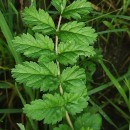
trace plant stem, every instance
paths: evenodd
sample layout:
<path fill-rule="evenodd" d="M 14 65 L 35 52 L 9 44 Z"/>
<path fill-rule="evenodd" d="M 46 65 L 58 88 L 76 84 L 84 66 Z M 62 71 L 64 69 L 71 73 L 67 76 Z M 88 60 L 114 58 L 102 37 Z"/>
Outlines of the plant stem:
<path fill-rule="evenodd" d="M 66 119 L 72 130 L 74 130 L 74 128 L 71 120 L 69 115 L 67 111 L 66 112 Z M 56 34 L 55 47 L 55 51 L 57 55 L 58 53 L 58 37 Z M 59 78 L 61 74 L 60 68 L 60 65 L 58 61 L 56 61 L 58 70 L 58 74 Z M 58 25 L 56 31 L 57 32 L 58 32 L 60 27 L 62 16 L 59 17 Z M 60 83 L 59 88 L 60 94 L 63 95 L 64 93 L 63 89 L 61 84 Z"/>
<path fill-rule="evenodd" d="M 23 105 L 27 104 L 26 103 L 26 102 L 21 93 L 19 90 L 17 83 L 15 83 L 15 89 Z"/>
<path fill-rule="evenodd" d="M 44 2 L 44 9 L 46 12 L 47 8 L 46 0 L 42 1 Z"/>
<path fill-rule="evenodd" d="M 55 51 L 57 55 L 58 53 L 58 36 L 56 35 L 55 47 Z M 60 16 L 58 23 L 57 29 L 56 32 L 58 32 L 60 27 L 62 17 Z M 57 62 L 58 72 L 58 76 L 60 76 L 60 66 L 58 60 Z"/>
<path fill-rule="evenodd" d="M 72 130 L 74 130 L 74 128 L 71 120 L 69 115 L 67 111 L 66 112 L 66 117 L 67 121 L 70 126 Z"/>

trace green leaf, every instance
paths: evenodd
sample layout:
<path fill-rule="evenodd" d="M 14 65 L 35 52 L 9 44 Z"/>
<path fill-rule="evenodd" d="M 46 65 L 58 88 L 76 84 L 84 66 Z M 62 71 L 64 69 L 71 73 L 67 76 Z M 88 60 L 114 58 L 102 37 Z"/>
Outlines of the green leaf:
<path fill-rule="evenodd" d="M 68 42 L 66 43 L 60 43 L 58 47 L 58 54 L 59 52 L 58 57 L 58 61 L 63 64 L 72 64 L 76 63 L 77 58 L 81 55 L 84 55 L 89 57 L 94 55 L 95 54 L 94 49 L 92 46 L 84 45 L 79 44 L 74 42 Z"/>
<path fill-rule="evenodd" d="M 78 117 L 76 121 L 75 122 L 75 126 L 76 130 L 78 130 L 83 127 L 86 128 L 91 128 L 93 130 L 100 130 L 100 129 L 102 122 L 101 116 L 98 114 L 84 113 L 86 114 L 81 115 L 83 116 Z"/>
<path fill-rule="evenodd" d="M 92 10 L 91 3 L 90 2 L 86 2 L 86 0 L 77 0 L 75 1 L 67 7 L 65 9 L 62 15 L 64 17 L 68 19 L 72 18 L 76 19 L 80 19 L 81 17 L 81 15 L 86 15 Z"/>
<path fill-rule="evenodd" d="M 86 128 L 83 127 L 79 130 L 94 130 L 90 128 L 88 128 L 90 127 Z"/>
<path fill-rule="evenodd" d="M 13 77 L 17 79 L 15 80 L 18 81 L 20 83 L 24 83 L 29 87 L 36 88 L 40 88 L 40 89 L 45 91 L 49 90 L 51 90 L 49 91 L 54 90 L 58 88 L 57 69 L 57 65 L 52 62 L 46 64 L 40 65 L 34 62 L 24 62 L 22 66 L 22 64 L 15 65 L 17 66 L 13 69 L 12 70 Z"/>
<path fill-rule="evenodd" d="M 49 94 L 45 94 L 44 96 L 44 100 L 39 99 L 31 102 L 31 104 L 26 104 L 23 109 L 27 116 L 30 118 L 37 120 L 43 120 L 44 118 L 44 123 L 49 124 L 54 124 L 62 120 L 63 116 L 64 118 L 67 110 L 70 114 L 76 115 L 74 114 L 79 113 L 86 107 L 87 107 L 87 98 L 83 96 L 85 95 L 83 93 L 77 94 L 70 94 L 64 93 L 64 95 L 62 96 L 59 94 L 53 94 L 55 95 Z"/>
<path fill-rule="evenodd" d="M 86 80 L 89 82 L 93 82 L 93 77 L 92 77 L 94 73 L 96 70 L 96 64 L 95 63 L 91 61 L 86 59 L 85 57 L 82 61 L 82 65 L 84 69 L 85 67 L 86 71 L 86 76 L 87 74 Z M 93 61 L 95 61 L 94 59 Z M 97 56 L 97 53 L 96 54 Z M 93 57 L 92 56 L 92 58 L 93 58 Z"/>
<path fill-rule="evenodd" d="M 85 23 L 81 22 L 73 21 L 74 22 L 70 22 L 63 25 L 60 30 L 59 34 L 59 38 L 60 38 L 62 42 L 68 42 L 73 41 L 78 44 L 87 45 L 91 45 L 96 41 L 97 33 L 96 35 L 95 30 L 90 27 L 85 27 Z"/>
<path fill-rule="evenodd" d="M 85 91 L 77 93 L 71 93 L 67 94 L 69 93 L 64 93 L 64 96 L 63 97 L 67 105 L 65 107 L 68 113 L 70 113 L 72 115 L 76 115 L 78 113 L 82 112 L 84 108 L 86 108 L 88 104 L 87 102 L 89 98 L 87 96 L 87 92 Z"/>
<path fill-rule="evenodd" d="M 56 59 L 56 54 L 55 53 L 50 51 L 51 52 L 46 53 L 46 51 L 44 51 L 43 54 L 38 60 L 39 63 L 48 63 Z"/>
<path fill-rule="evenodd" d="M 71 68 L 71 67 L 66 68 L 62 73 L 61 76 L 61 83 L 65 92 L 78 93 L 82 92 L 86 88 L 85 84 L 86 80 L 85 70 L 81 68 L 77 67 L 79 66 L 75 66 Z"/>
<path fill-rule="evenodd" d="M 21 123 L 17 123 L 18 127 L 19 125 L 20 130 L 25 130 L 24 124 L 23 126 Z"/>
<path fill-rule="evenodd" d="M 65 111 L 64 104 L 65 104 L 63 98 L 58 94 L 53 95 L 49 94 L 45 94 L 47 95 L 44 95 L 44 100 L 39 99 L 39 100 L 32 101 L 30 105 L 28 104 L 25 105 L 23 111 L 24 109 L 24 114 L 25 112 L 27 116 L 33 119 L 38 120 L 43 120 L 44 118 L 44 123 L 51 124 L 55 124 L 57 122 L 61 121 L 62 119 L 65 115 Z"/>
<path fill-rule="evenodd" d="M 41 9 L 40 8 L 38 12 L 34 6 L 30 6 L 29 8 L 27 7 L 25 8 L 23 14 L 23 18 L 24 22 L 32 28 L 32 30 L 34 30 L 36 32 L 42 32 L 43 34 L 47 34 L 54 33 L 55 29 L 55 25 L 54 22 L 48 13 Z"/>
<path fill-rule="evenodd" d="M 52 0 L 52 5 L 58 10 L 61 15 L 66 6 L 66 0 Z"/>
<path fill-rule="evenodd" d="M 60 126 L 53 129 L 54 130 L 71 130 L 71 128 L 67 125 L 60 124 L 62 125 L 58 125 Z"/>
<path fill-rule="evenodd" d="M 0 89 L 6 89 L 14 87 L 12 86 L 14 85 L 9 82 L 5 81 L 0 81 Z"/>
<path fill-rule="evenodd" d="M 17 51 L 24 54 L 25 56 L 33 58 L 38 58 L 43 55 L 52 53 L 52 52 L 54 48 L 54 44 L 52 40 L 52 38 L 51 40 L 48 36 L 44 36 L 41 34 L 35 34 L 35 38 L 31 35 L 29 33 L 27 34 L 23 34 L 20 38 L 19 36 L 15 37 L 14 42 L 13 40 L 14 44 L 15 49 L 16 47 L 16 51 Z"/>

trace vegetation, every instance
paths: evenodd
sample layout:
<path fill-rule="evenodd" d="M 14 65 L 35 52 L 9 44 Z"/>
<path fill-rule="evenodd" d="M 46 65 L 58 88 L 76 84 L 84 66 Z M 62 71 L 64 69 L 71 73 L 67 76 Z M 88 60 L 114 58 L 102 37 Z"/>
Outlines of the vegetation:
<path fill-rule="evenodd" d="M 108 130 L 126 130 L 130 129 L 130 119 L 129 115 L 130 111 L 130 72 L 129 68 L 130 54 L 129 37 L 130 33 L 129 31 L 130 23 L 129 25 L 130 16 L 129 18 L 130 8 L 129 10 L 130 1 L 121 0 L 115 1 L 91 1 L 92 3 L 85 0 L 56 0 L 58 1 L 52 0 L 24 1 L 6 0 L 0 2 L 0 26 L 1 30 L 0 37 L 0 95 L 0 121 L 0 130 L 39 130 L 43 129 L 48 130 Z M 16 79 L 16 83 L 12 77 L 12 76 Z"/>

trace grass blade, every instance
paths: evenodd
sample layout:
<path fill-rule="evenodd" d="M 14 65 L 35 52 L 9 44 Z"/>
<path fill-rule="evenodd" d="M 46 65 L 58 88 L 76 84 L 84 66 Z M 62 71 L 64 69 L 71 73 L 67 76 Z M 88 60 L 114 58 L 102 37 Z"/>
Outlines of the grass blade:
<path fill-rule="evenodd" d="M 111 73 L 102 61 L 99 61 L 99 62 L 107 75 L 109 78 L 113 83 L 113 84 L 117 89 L 120 94 L 123 98 L 128 107 L 129 107 L 129 102 L 125 92 L 124 90 L 117 80 Z M 129 109 L 130 109 L 130 108 L 129 108 Z"/>
<path fill-rule="evenodd" d="M 101 107 L 100 107 L 95 103 L 94 102 L 91 98 L 89 101 L 93 106 L 97 107 L 97 108 L 99 112 L 107 121 L 108 122 L 113 126 L 114 126 L 116 130 L 118 130 L 118 127 L 116 125 L 107 114 L 103 111 Z"/>
<path fill-rule="evenodd" d="M 22 113 L 22 109 L 0 109 L 0 115 L 1 113 L 4 114 L 2 113 L 11 114 L 18 113 Z"/>
<path fill-rule="evenodd" d="M 102 34 L 111 33 L 123 32 L 127 32 L 129 30 L 126 28 L 122 29 L 115 29 L 109 30 L 98 32 L 98 34 Z"/>
<path fill-rule="evenodd" d="M 12 43 L 13 37 L 11 32 L 4 17 L 1 11 L 0 12 L 0 27 L 2 31 L 2 32 L 4 35 L 8 44 L 8 46 L 16 62 L 16 63 L 20 63 L 22 61 L 19 55 L 18 55 L 13 47 Z"/>
<path fill-rule="evenodd" d="M 113 82 L 109 82 L 107 83 L 102 85 L 94 89 L 88 91 L 88 95 L 91 95 L 99 92 L 104 90 L 113 85 Z M 129 70 L 127 73 L 122 76 L 120 76 L 117 80 L 118 82 L 123 80 L 123 78 L 124 80 L 126 76 L 126 78 L 130 76 Z"/>

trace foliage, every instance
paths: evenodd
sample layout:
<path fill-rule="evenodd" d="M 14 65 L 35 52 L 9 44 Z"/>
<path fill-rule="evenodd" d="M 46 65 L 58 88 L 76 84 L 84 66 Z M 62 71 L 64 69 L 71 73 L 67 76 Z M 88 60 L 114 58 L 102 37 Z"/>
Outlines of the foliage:
<path fill-rule="evenodd" d="M 63 25 L 62 26 L 59 34 L 59 38 L 64 42 L 74 41 L 74 42 L 79 44 L 88 46 L 94 44 L 92 43 L 96 40 L 97 34 L 96 35 L 95 30 L 90 27 L 85 27 L 85 23 L 81 22 L 74 21 L 72 22 L 66 23 Z"/>
<path fill-rule="evenodd" d="M 85 26 L 93 26 L 98 32 L 98 39 L 96 42 L 95 47 L 100 46 L 102 50 L 103 58 L 106 64 L 102 64 L 102 69 L 98 63 L 99 57 L 98 52 L 92 57 L 91 55 L 89 58 L 82 56 L 83 52 L 79 54 L 79 49 L 77 54 L 75 50 L 70 53 L 74 58 L 67 56 L 72 62 L 60 64 L 61 73 L 66 69 L 65 65 L 70 68 L 73 68 L 73 64 L 80 67 L 85 69 L 86 79 L 86 85 L 82 83 L 83 88 L 87 88 L 89 97 L 89 102 L 93 107 L 88 106 L 89 110 L 85 108 L 84 111 L 89 112 L 94 108 L 95 112 L 99 112 L 103 118 L 103 122 L 102 129 L 108 130 L 111 129 L 124 130 L 129 129 L 130 125 L 128 125 L 129 120 L 129 94 L 130 90 L 128 89 L 130 85 L 129 84 L 130 71 L 126 72 L 129 66 L 130 57 L 129 56 L 129 48 L 130 32 L 129 30 L 130 26 L 129 22 L 130 18 L 129 16 L 130 12 L 129 8 L 130 2 L 125 0 L 124 1 L 120 0 L 116 1 L 96 0 L 98 1 L 91 1 L 84 11 L 87 11 L 83 14 L 80 13 L 81 9 L 79 4 L 78 9 L 74 10 L 75 6 L 71 6 L 71 10 L 72 16 L 70 13 L 64 13 L 64 17 L 67 14 L 69 18 L 62 18 L 62 23 L 60 29 L 64 23 L 72 22 L 74 18 L 72 17 L 74 16 L 78 23 L 85 21 Z M 34 5 L 40 12 L 38 8 L 45 9 L 45 12 L 48 12 L 55 22 L 56 24 L 58 21 L 58 17 L 59 13 L 63 17 L 63 13 L 66 8 L 73 3 L 78 2 L 75 0 L 68 0 L 66 3 L 66 0 L 52 0 L 52 5 L 50 0 L 28 0 L 23 2 L 22 0 L 2 0 L 0 3 L 0 106 L 1 104 L 0 115 L 1 115 L 0 122 L 1 130 L 11 129 L 15 130 L 19 129 L 15 122 L 22 122 L 27 130 L 32 130 L 47 129 L 52 130 L 55 125 L 50 125 L 42 124 L 42 121 L 37 123 L 35 121 L 25 117 L 23 118 L 22 110 L 21 108 L 24 104 L 37 99 L 41 98 L 42 94 L 47 94 L 48 90 L 46 91 L 41 89 L 41 93 L 37 87 L 26 86 L 26 82 L 22 85 L 14 82 L 10 75 L 11 68 L 18 63 L 23 65 L 22 61 L 29 60 L 34 61 L 41 66 L 43 62 L 44 63 L 48 63 L 53 61 L 56 63 L 56 59 L 61 62 L 63 62 L 61 56 L 57 56 L 54 51 L 38 49 L 32 47 L 20 52 L 21 54 L 17 51 L 18 47 L 13 48 L 14 43 L 12 43 L 13 36 L 19 35 L 24 32 L 25 35 L 31 34 L 31 36 L 35 39 L 37 34 L 39 35 L 40 33 L 36 33 L 31 29 L 36 25 L 30 25 L 22 19 L 21 15 L 25 6 Z M 82 91 L 82 87 L 77 87 L 74 90 L 70 83 L 67 82 L 61 85 L 64 86 L 64 91 L 68 93 L 71 91 L 71 93 L 78 91 Z M 54 44 L 55 40 L 55 36 L 52 34 L 56 32 L 56 27 L 46 34 L 52 39 Z M 39 52 L 36 57 L 31 52 L 28 56 L 28 49 L 31 51 L 31 49 L 35 52 L 35 50 Z M 80 114 L 76 114 L 75 116 L 70 115 L 73 122 L 75 122 L 77 115 L 80 116 Z M 55 1 L 56 6 L 59 11 L 55 11 L 53 6 Z M 66 124 L 65 118 L 58 124 Z M 86 2 L 82 1 L 77 1 L 80 3 L 84 6 Z M 21 42 L 21 48 L 28 45 L 22 45 L 26 42 Z M 49 89 L 49 93 L 54 95 L 53 91 Z M 26 57 L 23 56 L 25 51 L 27 53 Z M 91 12 L 92 7 L 87 7 L 92 6 L 95 10 Z M 23 40 L 26 40 L 26 38 L 19 37 Z M 59 89 L 53 90 L 57 93 Z M 40 128 L 34 127 L 39 125 L 40 123 Z M 37 22 L 38 25 L 42 24 L 41 22 Z M 41 31 L 43 35 L 41 36 L 47 36 Z M 59 40 L 59 44 L 64 43 Z M 66 56 L 66 52 L 61 54 Z M 57 124 L 57 129 L 61 126 Z M 126 78 L 125 85 L 123 80 Z M 121 87 L 122 89 L 121 91 L 117 91 L 116 89 L 120 90 Z M 92 14 L 87 15 L 89 11 Z M 81 128 L 81 130 L 86 130 L 85 128 Z M 92 129 L 91 127 L 86 129 L 88 130 Z M 17 112 L 18 116 L 14 116 Z M 69 125 L 66 129 L 70 129 Z M 76 82 L 73 80 L 72 84 Z M 23 128 L 22 124 L 19 125 Z M 118 123 L 116 120 L 118 117 Z M 26 24 L 29 28 L 27 29 Z M 34 57 L 31 58 L 32 54 Z M 102 71 L 104 70 L 106 74 Z M 58 32 L 55 33 L 58 35 Z M 76 53 L 76 56 L 73 54 Z M 68 49 L 72 46 L 68 47 Z M 24 26 L 23 21 L 25 24 Z M 67 87 L 65 85 L 69 86 Z"/>
<path fill-rule="evenodd" d="M 48 13 L 43 10 L 39 9 L 39 10 L 38 12 L 34 6 L 32 6 L 29 8 L 26 7 L 23 13 L 23 19 L 28 26 L 32 28 L 32 30 L 34 30 L 36 32 L 42 32 L 44 34 L 49 34 L 55 31 L 55 25 L 52 19 L 49 15 Z"/>
<path fill-rule="evenodd" d="M 83 127 L 83 128 L 88 129 L 86 128 L 91 128 L 93 130 L 99 130 L 102 122 L 102 120 L 100 116 L 101 115 L 95 114 L 94 115 L 90 113 L 86 113 L 76 119 L 75 126 L 77 129 L 77 130 Z"/>
<path fill-rule="evenodd" d="M 24 112 L 28 115 L 26 116 L 33 118 L 31 119 L 42 120 L 44 119 L 44 123 L 50 124 L 54 124 L 62 120 L 62 119 L 65 115 L 66 111 L 71 114 L 74 115 L 77 113 L 79 113 L 87 106 L 87 102 L 85 98 L 83 98 L 83 95 L 79 94 L 72 94 L 64 93 L 63 97 L 58 94 L 56 92 L 54 95 L 50 94 L 48 94 L 44 95 L 44 99 L 43 100 L 39 99 L 31 102 L 31 105 L 27 104 L 25 105 L 24 110 Z"/>
<path fill-rule="evenodd" d="M 62 125 L 64 124 L 60 125 L 58 125 L 60 126 L 53 129 L 55 130 L 71 130 L 69 126 L 67 125 Z"/>
<path fill-rule="evenodd" d="M 20 123 L 17 123 L 18 127 L 19 125 L 20 130 L 25 130 L 24 126 Z"/>
<path fill-rule="evenodd" d="M 62 0 L 55 1 L 53 0 L 52 3 L 57 10 L 58 10 L 60 15 L 58 23 L 57 28 L 56 28 L 53 20 L 48 13 L 41 9 L 38 10 L 33 6 L 26 8 L 23 12 L 23 19 L 26 25 L 31 28 L 34 32 L 34 36 L 28 33 L 20 36 L 15 37 L 13 41 L 16 51 L 23 54 L 27 57 L 32 58 L 30 62 L 26 61 L 20 64 L 16 65 L 14 69 L 12 69 L 12 75 L 16 80 L 17 82 L 22 83 L 26 85 L 26 87 L 30 87 L 34 89 L 39 89 L 47 94 L 43 94 L 43 99 L 36 99 L 29 104 L 24 105 L 23 112 L 30 118 L 37 120 L 44 120 L 44 124 L 55 124 L 61 121 L 65 118 L 70 126 L 65 125 L 61 125 L 57 128 L 54 128 L 54 130 L 67 129 L 77 130 L 82 129 L 87 129 L 99 130 L 101 125 L 100 117 L 96 115 L 86 114 L 84 116 L 80 117 L 75 121 L 75 125 L 73 125 L 71 118 L 84 111 L 88 104 L 88 97 L 86 85 L 86 77 L 85 70 L 76 65 L 75 65 L 80 55 L 88 57 L 95 55 L 93 44 L 96 40 L 97 35 L 92 27 L 86 27 L 84 22 L 73 21 L 65 23 L 62 26 L 61 23 L 62 17 L 69 19 L 71 18 L 78 19 L 82 17 L 85 13 L 89 13 L 91 9 L 91 4 L 85 0 L 78 0 L 74 2 L 68 6 L 65 0 L 61 1 Z M 80 119 L 86 123 L 86 125 L 80 124 L 78 119 Z M 54 36 L 56 40 L 54 44 L 53 40 Z M 65 67 L 61 70 L 61 65 Z M 94 120 L 95 117 L 98 120 Z M 90 120 L 88 121 L 88 117 Z M 96 121 L 99 120 L 99 122 Z M 94 127 L 97 126 L 97 128 Z"/>

